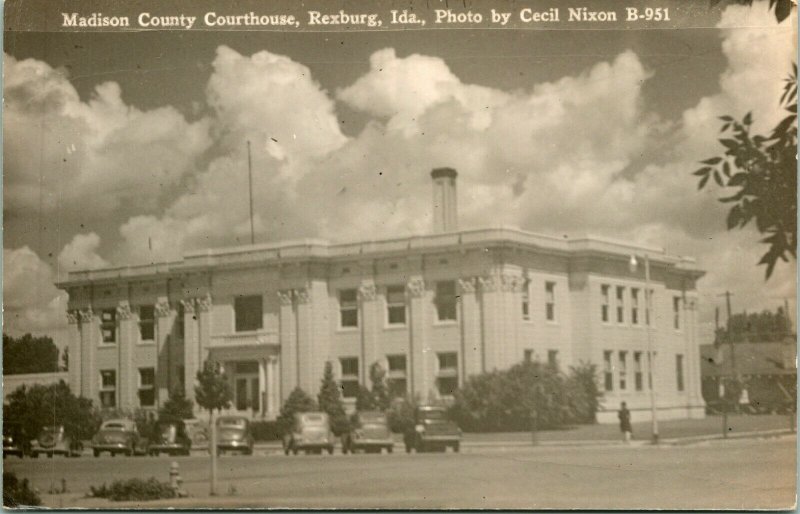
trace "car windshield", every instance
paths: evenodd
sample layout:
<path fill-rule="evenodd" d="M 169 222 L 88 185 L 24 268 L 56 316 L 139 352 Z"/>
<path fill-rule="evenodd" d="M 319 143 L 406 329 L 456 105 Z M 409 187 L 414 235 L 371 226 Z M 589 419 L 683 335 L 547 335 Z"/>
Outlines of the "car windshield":
<path fill-rule="evenodd" d="M 386 424 L 375 421 L 368 421 L 370 422 L 366 422 L 362 423 L 362 427 L 366 429 L 382 429 L 386 428 Z"/>
<path fill-rule="evenodd" d="M 429 411 L 421 411 L 421 418 L 429 420 L 445 420 L 446 418 L 444 412 L 439 410 L 433 410 Z"/>
<path fill-rule="evenodd" d="M 108 423 L 102 428 L 105 430 L 123 430 L 126 428 L 124 424 L 118 423 Z"/>
<path fill-rule="evenodd" d="M 174 440 L 176 436 L 177 432 L 177 426 L 169 424 L 171 425 L 163 425 L 161 428 L 161 433 L 162 437 L 170 441 Z"/>
<path fill-rule="evenodd" d="M 42 433 L 47 434 L 56 434 L 60 432 L 60 427 L 55 427 L 49 426 L 51 427 L 43 427 L 42 429 Z"/>
<path fill-rule="evenodd" d="M 229 427 L 244 428 L 247 422 L 243 419 L 225 419 L 223 418 L 219 420 L 219 426 Z"/>
<path fill-rule="evenodd" d="M 320 414 L 306 414 L 302 416 L 302 420 L 305 424 L 312 425 L 316 425 L 323 424 L 326 419 L 324 415 Z"/>

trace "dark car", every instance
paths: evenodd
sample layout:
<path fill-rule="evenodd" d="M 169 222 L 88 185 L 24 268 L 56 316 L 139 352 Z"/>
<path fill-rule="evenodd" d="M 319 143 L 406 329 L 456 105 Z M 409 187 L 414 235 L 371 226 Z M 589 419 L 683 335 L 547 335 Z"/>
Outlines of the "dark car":
<path fill-rule="evenodd" d="M 96 458 L 103 452 L 108 452 L 112 457 L 119 453 L 129 456 L 136 455 L 146 455 L 148 452 L 148 440 L 139 434 L 136 424 L 133 420 L 125 419 L 113 419 L 104 422 L 97 433 L 92 440 L 93 453 Z"/>
<path fill-rule="evenodd" d="M 384 448 L 391 454 L 394 446 L 394 440 L 388 425 L 387 416 L 381 412 L 366 411 L 368 412 L 359 412 L 355 414 L 351 430 L 342 436 L 342 447 L 343 453 L 352 453 L 359 450 L 367 452 L 381 452 Z"/>
<path fill-rule="evenodd" d="M 330 455 L 334 450 L 334 437 L 331 430 L 328 414 L 321 412 L 295 413 L 291 430 L 283 437 L 283 449 L 287 456 L 290 452 L 296 455 L 299 451 L 319 453 L 326 449 Z"/>
<path fill-rule="evenodd" d="M 226 451 L 239 451 L 249 456 L 253 453 L 254 440 L 251 431 L 249 419 L 239 416 L 222 416 L 217 421 L 217 447 L 220 454 Z"/>
<path fill-rule="evenodd" d="M 22 435 L 22 428 L 19 424 L 7 422 L 3 422 L 3 455 L 4 459 L 8 455 L 14 455 L 22 459 L 26 452 L 25 449 L 26 444 Z"/>
<path fill-rule="evenodd" d="M 43 427 L 39 435 L 32 445 L 31 454 L 33 458 L 37 458 L 41 454 L 45 454 L 49 457 L 58 454 L 64 455 L 66 457 L 79 457 L 83 450 L 83 446 L 81 442 L 74 439 L 66 433 L 64 426 L 58 425 Z"/>
<path fill-rule="evenodd" d="M 407 453 L 413 449 L 418 452 L 433 451 L 445 451 L 448 446 L 456 453 L 460 450 L 461 431 L 455 423 L 448 419 L 445 408 L 437 406 L 420 406 L 415 410 L 414 425 L 404 432 L 404 442 Z"/>
<path fill-rule="evenodd" d="M 149 451 L 150 455 L 159 455 L 162 453 L 166 453 L 170 455 L 189 455 L 191 448 L 191 440 L 188 435 L 183 421 L 167 421 L 165 422 L 159 422 L 157 428 L 157 434 L 153 441 L 150 442 Z"/>

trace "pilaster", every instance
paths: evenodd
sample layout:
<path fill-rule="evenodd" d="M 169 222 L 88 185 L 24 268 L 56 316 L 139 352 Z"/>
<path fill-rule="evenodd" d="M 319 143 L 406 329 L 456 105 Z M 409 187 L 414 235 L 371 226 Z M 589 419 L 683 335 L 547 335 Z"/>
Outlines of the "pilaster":
<path fill-rule="evenodd" d="M 171 371 L 170 366 L 170 353 L 173 340 L 172 329 L 175 317 L 175 312 L 171 307 L 166 297 L 159 297 L 155 305 L 156 327 L 155 331 L 156 347 L 155 377 L 156 397 L 156 407 L 161 405 L 169 398 L 169 388 Z"/>
<path fill-rule="evenodd" d="M 426 290 L 424 280 L 420 277 L 411 277 L 407 284 L 409 313 L 409 352 L 410 360 L 408 364 L 410 387 L 412 394 L 418 394 L 422 396 L 423 400 L 427 398 L 433 384 L 427 373 L 430 349 L 428 345 L 426 334 Z"/>
<path fill-rule="evenodd" d="M 460 315 L 461 333 L 460 380 L 462 384 L 465 379 L 471 375 L 483 373 L 482 360 L 482 343 L 480 335 L 480 308 L 476 294 L 477 288 L 477 279 L 473 277 L 459 279 Z"/>
<path fill-rule="evenodd" d="M 135 400 L 136 384 L 137 377 L 133 374 L 133 347 L 138 340 L 138 317 L 134 316 L 128 301 L 121 301 L 117 308 L 117 317 L 119 325 L 119 337 L 117 342 L 118 358 L 117 386 L 118 396 L 118 407 L 122 409 L 131 409 L 139 405 Z"/>
<path fill-rule="evenodd" d="M 293 299 L 293 293 L 291 289 L 277 292 L 280 304 L 279 311 L 279 329 L 281 369 L 280 377 L 281 389 L 281 396 L 285 400 L 298 383 L 299 365 L 297 350 L 296 314 Z"/>
<path fill-rule="evenodd" d="M 317 388 L 314 373 L 313 330 L 313 305 L 311 301 L 311 291 L 306 288 L 294 289 L 294 295 L 296 306 L 296 316 L 297 326 L 296 330 L 298 365 L 298 385 L 306 392 L 313 395 Z"/>
<path fill-rule="evenodd" d="M 480 299 L 482 331 L 484 339 L 483 364 L 483 369 L 489 371 L 502 368 L 503 364 L 504 347 L 506 343 L 505 325 L 502 321 L 504 308 L 502 279 L 497 273 L 477 278 L 480 289 Z"/>
<path fill-rule="evenodd" d="M 98 401 L 98 383 L 100 379 L 99 372 L 96 368 L 96 349 L 100 339 L 100 335 L 99 326 L 97 326 L 98 321 L 90 306 L 89 308 L 78 311 L 78 319 L 79 323 L 82 349 L 80 353 L 81 363 L 81 370 L 85 371 L 87 376 L 83 377 L 82 384 L 82 395 L 87 398 Z"/>
<path fill-rule="evenodd" d="M 199 330 L 195 298 L 186 298 L 181 301 L 184 314 L 184 338 L 183 343 L 184 353 L 183 357 L 184 369 L 184 392 L 187 399 L 194 400 L 194 381 L 200 365 L 198 360 L 200 344 L 199 339 Z"/>
<path fill-rule="evenodd" d="M 78 312 L 73 310 L 67 311 L 68 331 L 68 373 L 70 389 L 77 396 L 84 396 L 82 378 L 81 333 Z"/>
<path fill-rule="evenodd" d="M 361 384 L 368 384 L 369 368 L 378 358 L 381 353 L 378 348 L 380 344 L 378 336 L 378 332 L 380 328 L 380 316 L 379 302 L 377 302 L 377 291 L 375 283 L 371 280 L 362 282 L 360 286 L 358 292 L 359 301 L 361 309 L 361 354 L 359 370 Z"/>
<path fill-rule="evenodd" d="M 201 369 L 207 356 L 210 345 L 212 305 L 212 299 L 209 293 L 196 299 L 196 315 L 198 319 L 198 340 L 199 344 L 197 349 L 197 370 Z M 196 371 L 195 374 L 189 377 L 193 388 L 196 378 Z"/>

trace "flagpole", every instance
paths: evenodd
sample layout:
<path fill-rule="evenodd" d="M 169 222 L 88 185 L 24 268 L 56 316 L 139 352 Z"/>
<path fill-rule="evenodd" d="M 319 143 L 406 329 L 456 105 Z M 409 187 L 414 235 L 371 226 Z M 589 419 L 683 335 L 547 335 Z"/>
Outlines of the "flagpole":
<path fill-rule="evenodd" d="M 253 210 L 253 205 L 252 182 L 252 173 L 251 150 L 250 148 L 251 144 L 249 140 L 247 141 L 248 163 L 249 191 L 250 218 L 251 232 L 251 244 L 254 244 L 254 233 Z"/>

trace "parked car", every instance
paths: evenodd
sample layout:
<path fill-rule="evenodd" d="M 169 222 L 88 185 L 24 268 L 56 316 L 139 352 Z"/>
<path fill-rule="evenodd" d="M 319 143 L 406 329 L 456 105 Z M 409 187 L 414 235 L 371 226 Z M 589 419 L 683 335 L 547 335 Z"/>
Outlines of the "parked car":
<path fill-rule="evenodd" d="M 21 458 L 27 453 L 21 425 L 5 421 L 3 423 L 3 459 L 8 455 L 15 455 Z"/>
<path fill-rule="evenodd" d="M 49 458 L 56 454 L 61 454 L 67 457 L 79 457 L 83 450 L 83 446 L 81 442 L 73 439 L 70 435 L 66 434 L 65 428 L 61 425 L 43 427 L 37 438 L 32 445 L 31 452 L 32 458 L 37 458 L 41 454 L 46 454 Z"/>
<path fill-rule="evenodd" d="M 334 450 L 334 436 L 331 430 L 328 414 L 321 412 L 295 413 L 291 429 L 283 438 L 283 448 L 286 455 L 290 453 L 296 454 L 301 450 L 307 453 L 311 452 L 320 453 L 326 449 L 330 455 Z"/>
<path fill-rule="evenodd" d="M 112 419 L 104 422 L 97 433 L 92 440 L 93 450 L 93 454 L 96 458 L 103 452 L 108 452 L 112 457 L 119 453 L 129 456 L 136 455 L 147 455 L 149 448 L 149 441 L 140 435 L 135 422 L 129 419 Z"/>
<path fill-rule="evenodd" d="M 414 425 L 404 433 L 405 452 L 409 452 L 413 449 L 418 452 L 431 451 L 445 451 L 448 446 L 455 452 L 460 451 L 460 442 L 462 433 L 458 426 L 447 417 L 445 408 L 437 406 L 418 406 L 415 411 L 414 420 Z"/>
<path fill-rule="evenodd" d="M 162 453 L 166 453 L 170 455 L 189 455 L 192 443 L 186 431 L 185 425 L 182 421 L 174 420 L 164 421 L 158 423 L 156 438 L 150 443 L 149 452 L 152 455 L 159 455 Z"/>
<path fill-rule="evenodd" d="M 394 440 L 388 425 L 387 417 L 384 413 L 375 411 L 368 411 L 364 412 L 357 412 L 353 418 L 353 425 L 350 431 L 349 431 L 342 436 L 342 449 L 343 453 L 352 453 L 359 450 L 363 450 L 366 452 L 380 452 L 385 448 L 389 454 L 393 452 Z"/>
<path fill-rule="evenodd" d="M 239 416 L 222 416 L 217 421 L 217 447 L 220 454 L 226 451 L 239 451 L 250 456 L 253 452 L 254 440 L 251 431 L 250 423 L 247 418 Z"/>

